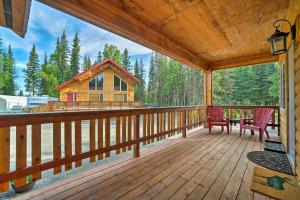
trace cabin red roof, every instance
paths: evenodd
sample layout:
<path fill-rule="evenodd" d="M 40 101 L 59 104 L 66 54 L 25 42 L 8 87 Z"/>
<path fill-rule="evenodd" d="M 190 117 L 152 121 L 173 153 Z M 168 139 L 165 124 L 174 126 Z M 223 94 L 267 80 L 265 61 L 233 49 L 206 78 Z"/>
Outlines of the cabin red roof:
<path fill-rule="evenodd" d="M 139 79 L 133 75 L 128 71 L 125 69 L 120 65 L 114 61 L 106 58 L 102 61 L 98 63 L 92 67 L 78 74 L 71 79 L 62 83 L 53 89 L 55 90 L 59 90 L 64 87 L 76 81 L 77 78 L 85 74 L 98 68 L 105 66 L 103 65 L 109 62 L 113 64 L 117 69 L 123 72 L 131 78 L 134 82 L 139 83 L 140 81 L 140 79 Z"/>

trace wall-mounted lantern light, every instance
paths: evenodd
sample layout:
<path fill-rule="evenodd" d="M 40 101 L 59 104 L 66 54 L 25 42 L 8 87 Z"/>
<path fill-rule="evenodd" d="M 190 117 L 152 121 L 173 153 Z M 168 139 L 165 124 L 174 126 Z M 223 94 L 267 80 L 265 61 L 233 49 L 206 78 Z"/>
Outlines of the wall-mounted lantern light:
<path fill-rule="evenodd" d="M 268 42 L 270 42 L 271 46 L 271 52 L 274 56 L 275 55 L 281 54 L 287 52 L 287 38 L 289 34 L 289 32 L 281 32 L 279 29 L 280 26 L 282 22 L 286 22 L 288 23 L 290 27 L 290 32 L 293 40 L 295 37 L 295 25 L 291 25 L 291 23 L 287 20 L 283 19 L 279 19 L 273 23 L 273 28 L 274 26 L 275 30 L 274 34 L 269 37 Z"/>

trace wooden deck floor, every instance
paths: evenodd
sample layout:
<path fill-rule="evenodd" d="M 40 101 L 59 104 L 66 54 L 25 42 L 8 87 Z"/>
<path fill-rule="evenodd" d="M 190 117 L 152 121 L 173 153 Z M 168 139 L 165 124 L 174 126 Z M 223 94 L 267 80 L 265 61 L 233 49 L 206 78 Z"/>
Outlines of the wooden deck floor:
<path fill-rule="evenodd" d="M 208 134 L 206 129 L 199 129 L 193 133 L 189 134 L 188 138 L 184 139 L 177 139 L 170 144 L 158 147 L 149 151 L 141 153 L 141 157 L 137 159 L 131 158 L 88 171 L 57 184 L 20 196 L 19 199 L 111 199 L 180 199 L 209 199 L 213 200 L 218 199 L 238 199 L 242 200 L 253 199 L 271 199 L 267 197 L 251 191 L 249 191 L 254 164 L 248 161 L 246 156 L 249 151 L 262 149 L 263 144 L 258 141 L 258 137 L 247 134 L 240 139 L 235 129 L 230 136 L 224 133 L 216 132 L 212 134 Z"/>

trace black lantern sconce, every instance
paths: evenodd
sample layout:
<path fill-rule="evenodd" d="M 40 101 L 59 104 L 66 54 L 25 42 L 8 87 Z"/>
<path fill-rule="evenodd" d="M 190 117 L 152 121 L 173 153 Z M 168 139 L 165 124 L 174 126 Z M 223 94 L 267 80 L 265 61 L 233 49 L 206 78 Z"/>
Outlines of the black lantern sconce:
<path fill-rule="evenodd" d="M 274 33 L 274 34 L 269 37 L 268 42 L 270 42 L 271 46 L 271 53 L 274 55 L 278 55 L 287 52 L 287 38 L 289 34 L 289 32 L 281 32 L 279 29 L 281 23 L 284 22 L 288 23 L 290 27 L 290 31 L 292 39 L 296 38 L 295 37 L 295 25 L 291 25 L 291 23 L 287 20 L 283 19 L 279 19 L 273 23 L 273 27 L 276 29 Z"/>

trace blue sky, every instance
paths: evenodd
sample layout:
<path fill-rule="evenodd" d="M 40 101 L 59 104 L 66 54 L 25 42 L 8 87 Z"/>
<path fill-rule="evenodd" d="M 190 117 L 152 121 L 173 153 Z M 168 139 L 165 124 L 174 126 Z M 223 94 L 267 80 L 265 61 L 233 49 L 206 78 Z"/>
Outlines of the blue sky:
<path fill-rule="evenodd" d="M 80 38 L 81 50 L 80 52 L 81 56 L 81 60 L 87 54 L 93 61 L 96 57 L 99 50 L 103 50 L 104 45 L 107 43 L 117 45 L 122 52 L 127 47 L 132 60 L 136 58 L 142 58 L 146 64 L 146 74 L 148 70 L 149 61 L 151 50 L 131 41 L 117 35 L 95 26 L 76 18 L 35 1 L 32 1 L 32 3 L 28 25 L 27 32 L 24 38 L 20 37 L 7 28 L 0 27 L 0 36 L 5 50 L 10 43 L 12 46 L 14 55 L 16 60 L 16 64 L 18 75 L 17 83 L 20 89 L 23 89 L 24 82 L 24 78 L 21 70 L 26 67 L 26 63 L 29 55 L 29 52 L 33 44 L 35 44 L 38 52 L 40 61 L 42 61 L 45 52 L 49 55 L 54 51 L 56 40 L 61 34 L 64 29 L 66 32 L 70 47 L 75 32 L 78 32 Z"/>

